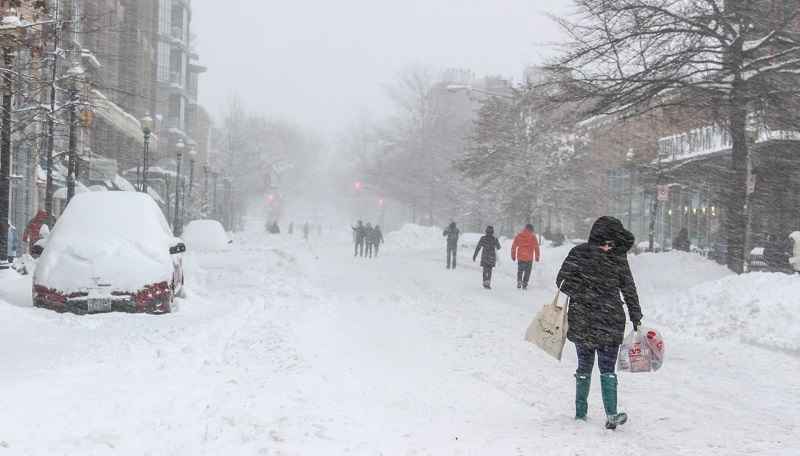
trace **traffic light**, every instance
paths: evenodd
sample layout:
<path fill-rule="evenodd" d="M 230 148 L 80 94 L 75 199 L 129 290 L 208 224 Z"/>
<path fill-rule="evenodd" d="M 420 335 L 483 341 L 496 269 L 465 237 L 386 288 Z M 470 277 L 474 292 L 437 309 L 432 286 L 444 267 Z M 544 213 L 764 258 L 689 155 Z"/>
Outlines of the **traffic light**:
<path fill-rule="evenodd" d="M 378 201 L 378 203 L 379 207 L 383 207 L 385 202 L 383 198 L 380 198 Z"/>
<path fill-rule="evenodd" d="M 272 204 L 273 203 L 275 198 L 273 194 L 269 194 L 267 197 L 267 200 L 268 204 Z"/>

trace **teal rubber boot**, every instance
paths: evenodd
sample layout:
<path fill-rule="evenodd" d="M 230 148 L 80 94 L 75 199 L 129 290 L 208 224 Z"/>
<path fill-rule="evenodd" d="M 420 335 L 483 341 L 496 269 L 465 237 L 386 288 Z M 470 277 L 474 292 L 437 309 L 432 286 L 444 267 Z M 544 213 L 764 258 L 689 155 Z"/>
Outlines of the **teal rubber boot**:
<path fill-rule="evenodd" d="M 626 423 L 628 418 L 626 414 L 617 410 L 617 389 L 618 383 L 616 374 L 601 374 L 601 385 L 602 397 L 607 418 L 606 424 L 606 428 L 612 430 Z"/>
<path fill-rule="evenodd" d="M 588 405 L 588 397 L 590 389 L 591 379 L 591 375 L 575 374 L 576 382 L 576 398 L 575 402 L 576 408 L 575 420 L 586 420 Z"/>

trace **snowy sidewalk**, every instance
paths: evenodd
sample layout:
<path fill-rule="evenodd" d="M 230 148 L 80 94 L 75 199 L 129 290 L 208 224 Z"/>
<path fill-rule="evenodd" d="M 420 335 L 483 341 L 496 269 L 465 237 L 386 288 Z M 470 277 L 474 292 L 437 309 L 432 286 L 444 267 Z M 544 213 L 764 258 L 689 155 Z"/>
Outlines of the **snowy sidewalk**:
<path fill-rule="evenodd" d="M 480 289 L 480 272 L 462 248 L 459 269 L 450 272 L 443 267 L 443 251 L 426 249 L 401 252 L 388 247 L 377 260 L 353 259 L 350 244 L 307 247 L 301 240 L 250 233 L 237 239 L 233 252 L 189 257 L 189 295 L 176 314 L 161 317 L 118 315 L 79 317 L 2 304 L 5 314 L 0 325 L 0 341 L 6 349 L 6 369 L 0 377 L 0 454 L 162 455 L 245 454 L 287 455 L 382 454 L 662 455 L 795 454 L 800 446 L 800 390 L 794 378 L 800 367 L 799 358 L 726 340 L 716 341 L 687 337 L 646 319 L 666 334 L 668 361 L 658 374 L 621 374 L 621 406 L 631 415 L 631 422 L 615 433 L 602 429 L 602 407 L 596 379 L 590 397 L 590 423 L 575 423 L 573 417 L 575 355 L 570 344 L 560 365 L 521 339 L 537 307 L 552 298 L 552 279 L 560 253 L 550 250 L 529 293 L 516 291 L 513 265 L 505 259 L 496 274 L 494 291 Z M 643 291 L 643 309 L 660 300 L 669 290 Z"/>

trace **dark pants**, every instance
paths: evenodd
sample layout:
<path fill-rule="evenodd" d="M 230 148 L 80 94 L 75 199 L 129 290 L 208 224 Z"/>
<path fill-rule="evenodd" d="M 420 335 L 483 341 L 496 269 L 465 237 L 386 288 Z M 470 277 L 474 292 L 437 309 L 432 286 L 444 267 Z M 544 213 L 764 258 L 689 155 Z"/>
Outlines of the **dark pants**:
<path fill-rule="evenodd" d="M 451 268 L 456 269 L 457 245 L 447 245 L 447 268 L 449 269 Z"/>
<path fill-rule="evenodd" d="M 371 258 L 373 253 L 373 243 L 371 242 L 367 242 L 366 245 L 366 251 L 365 256 L 369 258 Z"/>
<path fill-rule="evenodd" d="M 375 243 L 374 246 L 374 256 L 377 257 L 379 252 L 380 247 L 380 243 Z"/>
<path fill-rule="evenodd" d="M 483 268 L 483 279 L 484 283 L 491 283 L 492 277 L 493 267 L 489 267 L 485 266 Z"/>
<path fill-rule="evenodd" d="M 357 240 L 355 244 L 355 252 L 354 256 L 364 256 L 364 241 L 362 240 Z"/>
<path fill-rule="evenodd" d="M 608 346 L 596 348 L 579 344 L 576 345 L 578 360 L 578 367 L 576 373 L 584 375 L 591 375 L 594 366 L 595 358 L 595 353 L 597 353 L 598 363 L 599 369 L 601 374 L 614 373 L 619 349 L 619 346 Z"/>
<path fill-rule="evenodd" d="M 527 288 L 531 276 L 532 268 L 532 262 L 518 261 L 518 268 L 517 277 L 518 283 L 521 283 L 523 287 Z"/>

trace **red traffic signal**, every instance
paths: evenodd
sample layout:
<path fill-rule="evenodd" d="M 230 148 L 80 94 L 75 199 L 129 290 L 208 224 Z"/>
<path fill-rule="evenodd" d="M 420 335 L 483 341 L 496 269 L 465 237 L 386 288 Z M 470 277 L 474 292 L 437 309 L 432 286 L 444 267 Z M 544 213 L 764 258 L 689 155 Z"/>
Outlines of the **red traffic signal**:
<path fill-rule="evenodd" d="M 360 191 L 363 187 L 363 183 L 360 181 L 356 181 L 355 183 L 354 181 L 354 186 L 355 190 Z"/>

